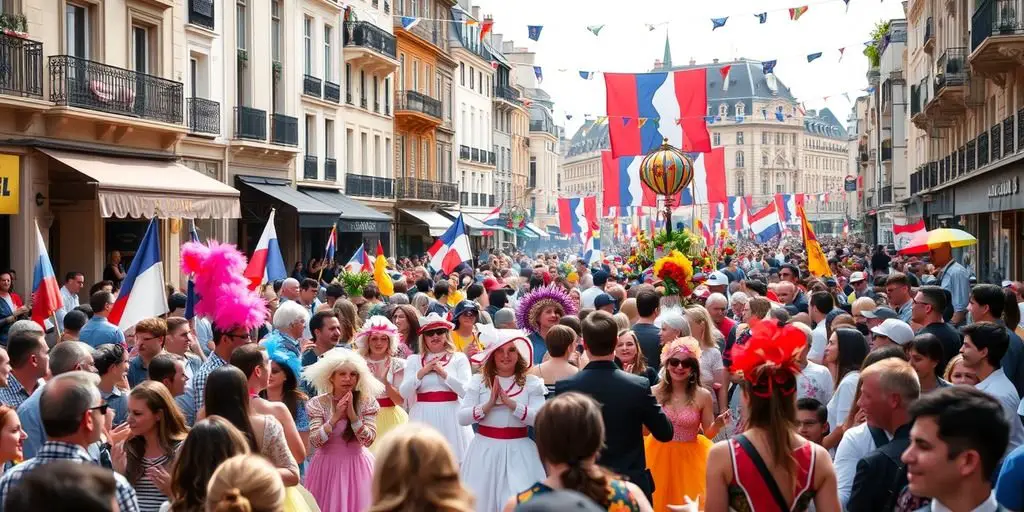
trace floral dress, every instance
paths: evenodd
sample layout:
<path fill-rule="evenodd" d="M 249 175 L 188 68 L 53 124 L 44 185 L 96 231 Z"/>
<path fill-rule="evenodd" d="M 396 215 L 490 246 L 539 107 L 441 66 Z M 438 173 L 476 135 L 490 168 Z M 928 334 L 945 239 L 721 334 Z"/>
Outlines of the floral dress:
<path fill-rule="evenodd" d="M 608 482 L 608 488 L 609 504 L 607 508 L 607 512 L 638 512 L 641 510 L 639 504 L 633 496 L 626 482 L 622 480 L 610 479 Z M 517 494 L 516 499 L 517 503 L 524 503 L 539 495 L 554 491 L 555 490 L 541 482 L 537 482 L 527 490 Z"/>

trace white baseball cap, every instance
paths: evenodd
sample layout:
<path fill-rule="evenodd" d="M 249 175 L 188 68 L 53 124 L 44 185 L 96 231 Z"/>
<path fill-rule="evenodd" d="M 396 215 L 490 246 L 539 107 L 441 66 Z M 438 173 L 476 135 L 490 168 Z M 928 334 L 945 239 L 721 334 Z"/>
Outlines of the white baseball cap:
<path fill-rule="evenodd" d="M 850 275 L 849 282 L 852 283 L 863 281 L 867 278 L 864 272 L 858 272 L 854 272 Z"/>
<path fill-rule="evenodd" d="M 720 271 L 716 271 L 711 273 L 705 282 L 706 285 L 711 286 L 726 286 L 730 283 L 727 275 Z"/>
<path fill-rule="evenodd" d="M 897 319 L 890 319 L 885 320 L 879 325 L 871 329 L 871 332 L 877 334 L 887 337 L 898 345 L 902 346 L 911 341 L 914 337 L 914 331 L 907 323 Z"/>

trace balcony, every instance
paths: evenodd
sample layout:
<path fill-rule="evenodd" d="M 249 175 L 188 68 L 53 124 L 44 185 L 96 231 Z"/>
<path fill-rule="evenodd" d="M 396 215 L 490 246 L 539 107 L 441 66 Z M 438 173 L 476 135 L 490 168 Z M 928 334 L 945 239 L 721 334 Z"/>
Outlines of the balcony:
<path fill-rule="evenodd" d="M 494 85 L 493 92 L 494 99 L 506 102 L 515 105 L 522 105 L 519 91 L 512 87 L 505 85 Z"/>
<path fill-rule="evenodd" d="M 932 17 L 927 17 L 923 42 L 923 50 L 930 55 L 934 50 L 935 44 L 935 39 L 934 22 Z"/>
<path fill-rule="evenodd" d="M 989 164 L 990 160 L 990 153 L 989 155 L 990 143 L 989 134 L 986 132 L 982 132 L 977 139 L 977 165 L 979 169 Z"/>
<path fill-rule="evenodd" d="M 291 146 L 298 146 L 298 119 L 284 114 L 274 113 L 271 119 L 271 143 L 280 145 Z"/>
<path fill-rule="evenodd" d="M 316 155 L 305 155 L 303 169 L 303 180 L 317 180 L 319 172 L 318 159 Z"/>
<path fill-rule="evenodd" d="M 396 91 L 395 114 L 403 121 L 410 123 L 412 128 L 422 130 L 435 128 L 442 122 L 442 105 L 441 101 L 416 91 Z"/>
<path fill-rule="evenodd" d="M 991 79 L 1002 88 L 1005 84 L 1004 73 L 1011 72 L 1022 65 L 1017 57 L 1024 51 L 1024 13 L 1016 0 L 981 0 L 971 19 L 971 50 L 969 61 L 973 72 Z"/>
<path fill-rule="evenodd" d="M 241 106 L 235 107 L 235 126 L 234 139 L 267 142 L 267 116 L 266 111 L 249 107 Z"/>
<path fill-rule="evenodd" d="M 325 158 L 324 167 L 325 175 L 324 180 L 330 182 L 337 182 L 337 159 L 330 157 Z"/>
<path fill-rule="evenodd" d="M 943 127 L 952 126 L 963 114 L 966 110 L 969 99 L 970 77 L 967 67 L 966 56 L 966 47 L 947 48 L 938 60 L 937 71 L 933 86 L 933 98 L 925 104 L 925 109 L 918 115 L 923 115 L 932 126 Z M 915 125 L 921 126 L 922 119 L 913 118 Z"/>
<path fill-rule="evenodd" d="M 405 2 L 399 2 L 395 5 L 395 9 L 397 16 L 393 17 L 395 34 L 407 34 L 420 39 L 424 42 L 433 46 L 437 54 L 447 54 L 449 46 L 447 38 L 447 33 L 441 20 L 434 20 L 422 19 L 409 30 L 403 28 L 403 16 L 415 17 L 416 13 L 404 13 Z"/>
<path fill-rule="evenodd" d="M 324 84 L 324 99 L 331 102 L 336 103 L 340 103 L 340 85 L 329 81 L 325 81 Z"/>
<path fill-rule="evenodd" d="M 303 78 L 303 94 L 318 98 L 322 98 L 322 83 L 321 79 L 307 74 Z"/>
<path fill-rule="evenodd" d="M 356 174 L 348 173 L 346 177 L 345 193 L 350 196 L 384 199 L 394 199 L 395 195 L 395 180 L 391 178 L 387 178 L 371 176 L 365 176 Z"/>
<path fill-rule="evenodd" d="M 214 101 L 202 98 L 193 97 L 187 99 L 188 126 L 191 133 L 196 134 L 216 136 L 220 134 L 220 118 L 221 108 L 219 102 Z"/>
<path fill-rule="evenodd" d="M 215 30 L 215 5 L 214 0 L 188 0 L 188 23 L 197 26 L 213 31 Z"/>
<path fill-rule="evenodd" d="M 343 37 L 344 41 L 344 55 L 345 61 L 373 73 L 386 74 L 395 70 L 398 66 L 395 36 L 367 21 L 351 21 L 344 23 Z"/>
<path fill-rule="evenodd" d="M 990 161 L 993 162 L 998 161 L 1002 155 L 1002 134 L 1001 130 L 1002 126 L 1001 124 L 995 124 L 989 129 L 990 137 Z"/>
<path fill-rule="evenodd" d="M 1015 133 L 1014 135 L 1015 121 L 1014 117 L 1012 114 L 1002 121 L 1002 134 L 1003 138 L 1002 147 L 1002 156 L 1005 157 L 1009 156 L 1014 153 L 1015 149 Z"/>
<path fill-rule="evenodd" d="M 881 188 L 881 192 L 879 201 L 879 205 L 885 205 L 892 204 L 893 202 L 892 186 L 890 185 Z"/>
<path fill-rule="evenodd" d="M 74 107 L 166 123 L 182 125 L 184 101 L 182 83 L 143 73 L 137 72 L 67 55 L 56 55 L 49 58 L 51 101 L 60 106 Z"/>
<path fill-rule="evenodd" d="M 42 65 L 43 61 L 43 46 L 41 42 L 24 39 L 0 33 L 0 94 L 11 96 L 30 97 L 42 99 L 43 89 Z"/>
<path fill-rule="evenodd" d="M 458 188 L 456 184 L 425 180 L 416 178 L 406 177 L 396 179 L 396 195 L 397 199 L 429 201 L 456 203 L 459 199 Z"/>
<path fill-rule="evenodd" d="M 459 150 L 459 156 L 460 160 L 471 160 L 471 151 L 469 147 L 464 145 L 460 145 Z"/>

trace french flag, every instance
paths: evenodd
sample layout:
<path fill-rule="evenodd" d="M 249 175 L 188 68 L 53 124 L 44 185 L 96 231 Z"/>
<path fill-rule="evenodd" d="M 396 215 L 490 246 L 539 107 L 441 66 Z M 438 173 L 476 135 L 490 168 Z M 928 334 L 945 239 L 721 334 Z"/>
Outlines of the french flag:
<path fill-rule="evenodd" d="M 583 250 L 583 259 L 588 265 L 592 265 L 595 262 L 599 261 L 603 258 L 601 248 L 600 240 L 598 231 L 592 231 L 586 238 Z"/>
<path fill-rule="evenodd" d="M 775 199 L 778 209 L 780 219 L 784 223 L 789 223 L 798 221 L 797 211 L 797 207 L 803 207 L 805 203 L 805 199 L 804 194 L 776 194 Z"/>
<path fill-rule="evenodd" d="M 725 203 L 727 199 L 725 164 L 725 153 L 724 148 L 718 147 L 709 152 L 690 154 L 694 162 L 694 170 L 692 186 L 683 188 L 680 199 L 675 204 L 683 205 Z"/>
<path fill-rule="evenodd" d="M 743 196 L 729 196 L 727 203 L 728 203 L 728 216 L 732 229 L 736 233 L 741 233 L 747 224 L 746 220 L 747 209 Z"/>
<path fill-rule="evenodd" d="M 249 289 L 254 290 L 264 283 L 271 282 L 288 277 L 287 272 L 278 242 L 274 220 L 276 211 L 272 210 L 264 230 L 261 235 L 256 248 L 243 274 L 250 282 Z"/>
<path fill-rule="evenodd" d="M 471 248 L 461 212 L 458 218 L 434 244 L 427 252 L 431 256 L 430 265 L 436 271 L 441 271 L 446 274 L 451 274 L 459 264 L 472 259 Z"/>
<path fill-rule="evenodd" d="M 781 234 L 780 222 L 776 202 L 770 202 L 766 207 L 755 213 L 750 216 L 750 226 L 757 239 L 758 243 L 765 243 L 777 236 Z"/>
<path fill-rule="evenodd" d="M 611 151 L 601 151 L 603 188 L 602 204 L 607 207 L 648 206 L 657 207 L 658 195 L 640 180 L 640 164 L 644 157 L 640 156 L 632 156 L 614 157 Z M 676 203 L 678 205 L 678 194 Z"/>
<path fill-rule="evenodd" d="M 369 273 L 373 273 L 373 266 L 363 246 L 361 244 L 352 257 L 344 267 L 346 272 L 353 273 L 365 272 Z"/>
<path fill-rule="evenodd" d="M 715 203 L 711 205 L 710 212 L 712 221 L 711 222 L 711 226 L 716 232 L 723 229 L 729 229 L 726 212 L 727 210 L 727 203 Z"/>
<path fill-rule="evenodd" d="M 701 152 L 711 152 L 711 141 L 704 118 L 707 114 L 707 92 L 706 69 L 702 69 L 656 73 L 631 74 L 621 73 L 604 73 L 606 89 L 606 108 L 612 153 L 615 157 L 644 155 L 659 147 L 665 137 L 671 145 L 684 151 Z"/>
<path fill-rule="evenodd" d="M 132 327 L 143 319 L 163 315 L 169 311 L 160 252 L 158 222 L 155 217 L 150 223 L 139 248 L 134 256 L 112 310 L 108 317 L 108 321 L 118 326 L 122 331 Z"/>
<path fill-rule="evenodd" d="M 35 262 L 33 273 L 32 304 L 31 318 L 45 330 L 47 320 L 63 307 L 63 303 L 59 285 L 49 258 L 42 234 L 36 223 L 37 243 L 39 254 Z"/>
<path fill-rule="evenodd" d="M 558 198 L 559 222 L 560 232 L 567 235 L 577 233 L 585 233 L 598 228 L 597 217 L 597 209 L 596 196 L 589 196 L 586 197 Z"/>

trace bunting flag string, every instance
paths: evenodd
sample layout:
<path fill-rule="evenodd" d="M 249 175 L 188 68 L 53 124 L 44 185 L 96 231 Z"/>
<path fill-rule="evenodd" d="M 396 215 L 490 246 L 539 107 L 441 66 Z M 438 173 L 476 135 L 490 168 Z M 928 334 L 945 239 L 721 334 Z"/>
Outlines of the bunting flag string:
<path fill-rule="evenodd" d="M 790 18 L 794 21 L 798 21 L 800 17 L 808 11 L 809 7 L 805 4 L 804 6 L 792 8 L 789 9 Z"/>
<path fill-rule="evenodd" d="M 600 31 L 606 26 L 602 24 L 600 25 L 590 25 L 586 27 L 586 29 L 594 34 L 594 36 L 599 36 Z"/>
<path fill-rule="evenodd" d="M 719 28 L 724 27 L 729 17 L 722 17 L 720 18 L 712 18 L 711 21 L 713 25 L 712 30 L 713 31 Z"/>
<path fill-rule="evenodd" d="M 821 57 L 823 53 L 821 52 L 816 52 L 807 55 L 807 62 L 809 63 Z"/>
<path fill-rule="evenodd" d="M 754 15 L 759 18 L 759 24 L 765 24 L 767 20 L 768 13 L 766 12 L 762 12 Z"/>

